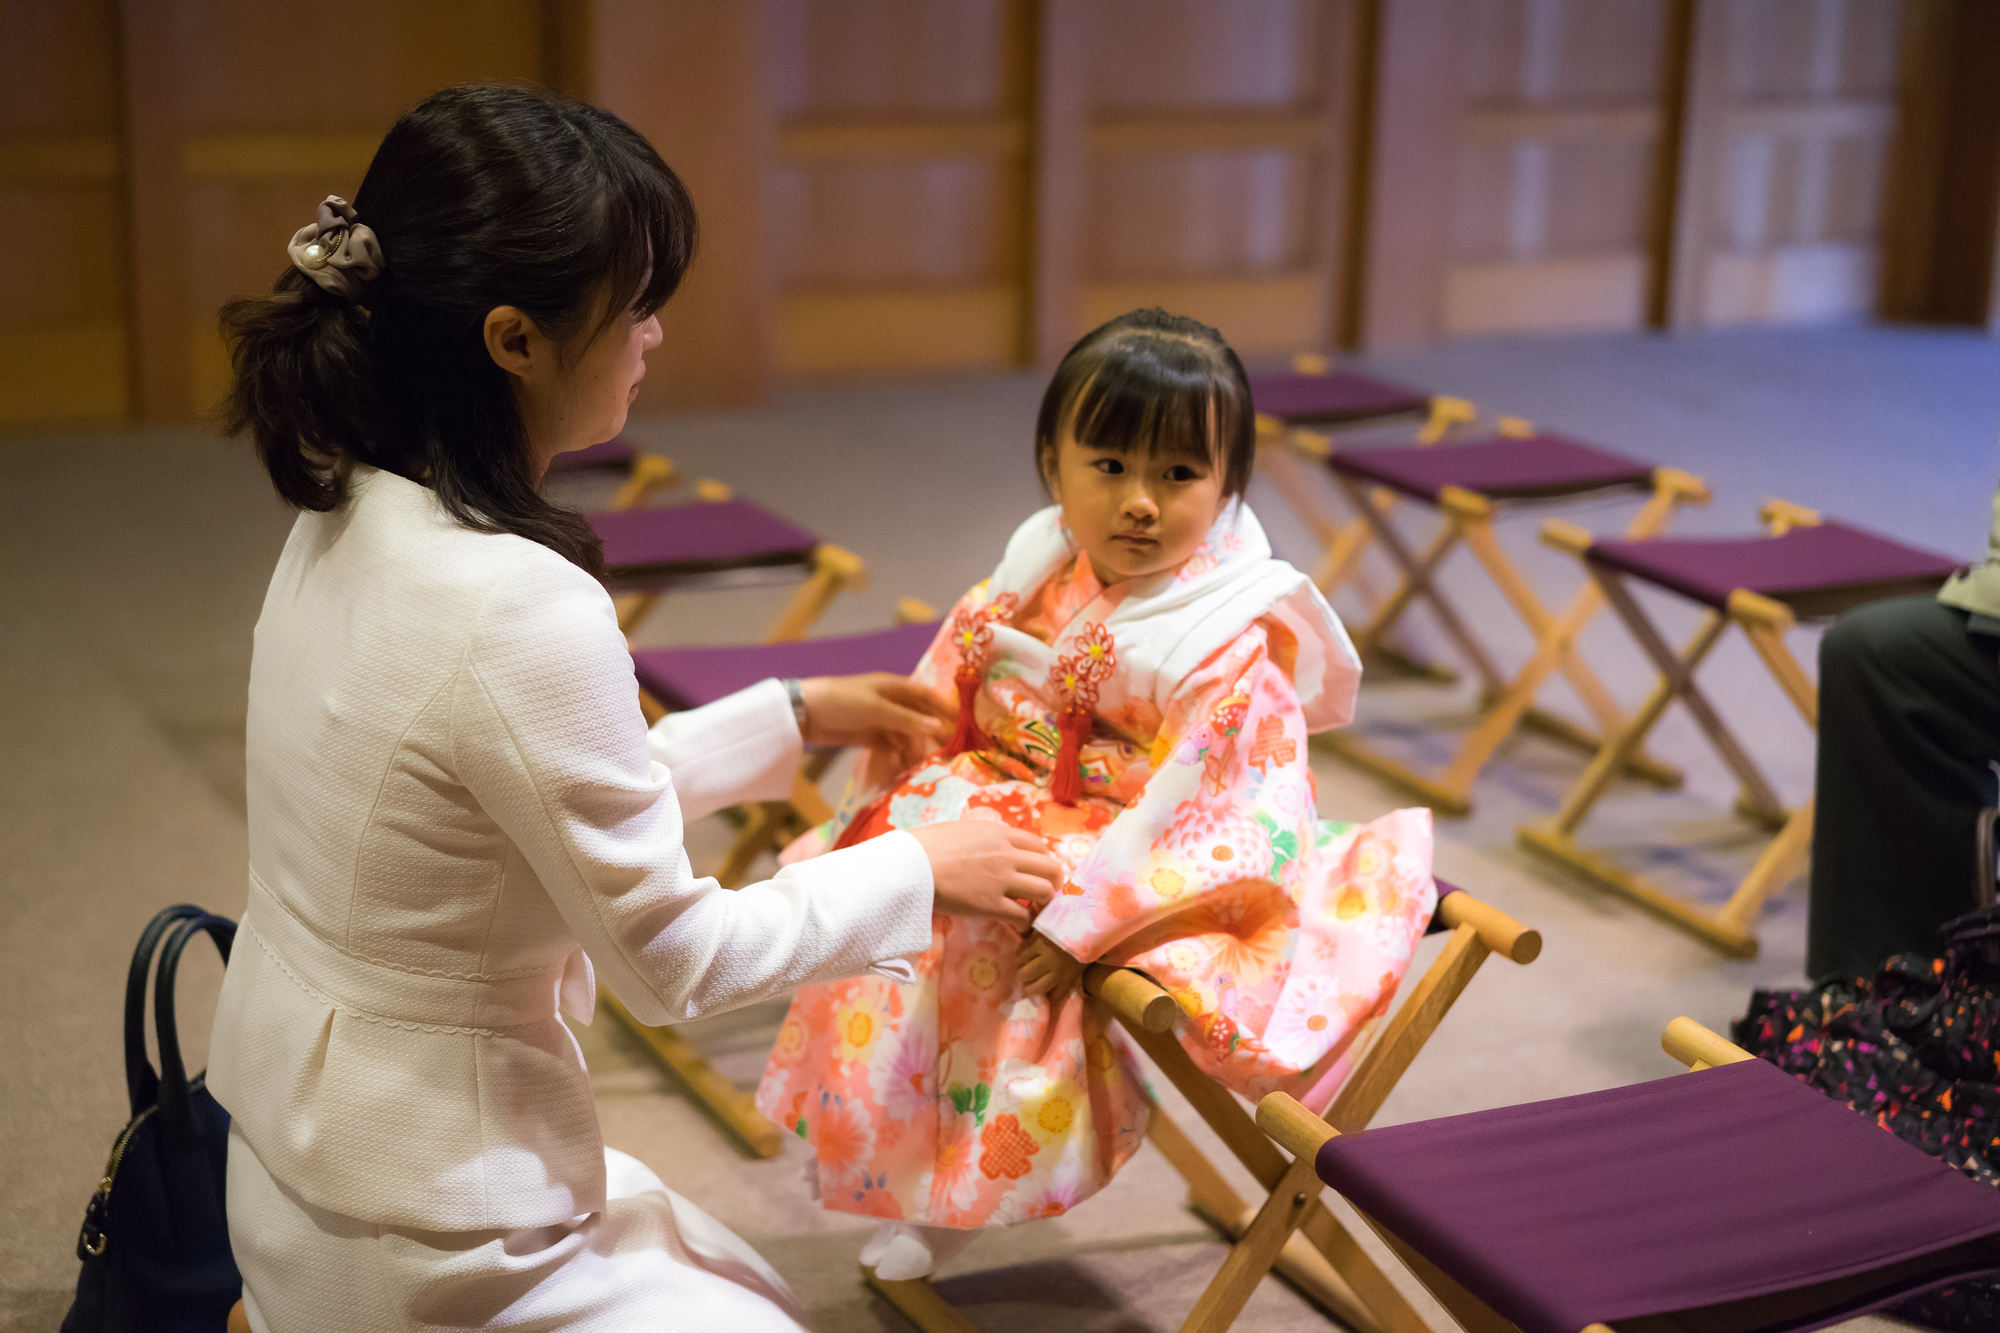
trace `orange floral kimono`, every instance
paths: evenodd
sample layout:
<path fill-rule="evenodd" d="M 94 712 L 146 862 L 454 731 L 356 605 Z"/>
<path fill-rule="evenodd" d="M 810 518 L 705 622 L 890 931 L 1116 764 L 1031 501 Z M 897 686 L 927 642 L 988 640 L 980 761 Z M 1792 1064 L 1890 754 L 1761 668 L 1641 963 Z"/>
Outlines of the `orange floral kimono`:
<path fill-rule="evenodd" d="M 805 853 L 958 817 L 995 819 L 1046 835 L 1067 879 L 1032 927 L 1079 960 L 1128 964 L 1149 973 L 1181 1003 L 1176 1036 L 1201 1068 L 1251 1098 L 1280 1088 L 1322 1105 L 1338 1085 L 1356 1032 L 1388 1006 L 1435 905 L 1428 810 L 1399 810 L 1362 827 L 1320 821 L 1306 752 L 1308 733 L 1349 721 L 1360 667 L 1338 619 L 1305 577 L 1275 558 L 1248 507 L 1232 502 L 1195 556 L 1177 572 L 1103 587 L 1050 508 L 1017 531 L 997 571 L 959 601 L 915 676 L 962 701 L 960 736 L 879 793 L 857 792 Z M 759 1111 L 813 1145 L 823 1207 L 924 1225 L 974 1229 L 1060 1214 L 1101 1188 L 1140 1145 L 1149 1103 L 1128 1049 L 1099 1005 L 1074 992 L 1059 1005 L 1020 992 L 1015 973 L 1020 932 L 999 922 L 937 916 L 930 949 L 910 960 L 903 981 L 874 975 L 804 988 L 793 999 L 757 1094 Z"/>

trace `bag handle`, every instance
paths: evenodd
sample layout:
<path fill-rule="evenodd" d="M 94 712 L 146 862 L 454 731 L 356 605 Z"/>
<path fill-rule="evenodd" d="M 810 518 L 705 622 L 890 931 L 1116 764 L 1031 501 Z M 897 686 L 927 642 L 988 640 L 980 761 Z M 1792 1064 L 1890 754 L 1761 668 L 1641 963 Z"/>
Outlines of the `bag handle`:
<path fill-rule="evenodd" d="M 197 914 L 176 924 L 161 951 L 155 979 L 154 1009 L 160 1060 L 158 1103 L 163 1131 L 170 1141 L 193 1142 L 194 1131 L 187 1076 L 179 1047 L 174 998 L 179 961 L 187 944 L 195 935 L 205 932 L 211 937 L 226 966 L 237 927 L 229 920 L 197 909 Z"/>
<path fill-rule="evenodd" d="M 161 939 L 174 924 L 187 918 L 205 915 L 204 910 L 191 904 L 182 903 L 162 909 L 148 923 L 135 950 L 128 974 L 124 1018 L 126 1075 L 132 1116 L 136 1117 L 147 1107 L 156 1104 L 159 1091 L 159 1080 L 146 1054 L 144 1020 L 147 978 Z"/>

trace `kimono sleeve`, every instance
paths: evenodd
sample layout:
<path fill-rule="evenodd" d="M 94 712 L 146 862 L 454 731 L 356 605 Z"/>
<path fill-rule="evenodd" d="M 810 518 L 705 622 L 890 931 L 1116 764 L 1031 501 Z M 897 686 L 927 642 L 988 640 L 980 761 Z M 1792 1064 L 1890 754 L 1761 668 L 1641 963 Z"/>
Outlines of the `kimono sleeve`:
<path fill-rule="evenodd" d="M 1307 763 L 1305 719 L 1289 675 L 1274 655 L 1270 627 L 1260 621 L 1214 654 L 1179 686 L 1169 700 L 1153 757 L 1153 773 L 1139 797 L 1117 815 L 1061 893 L 1040 913 L 1034 928 L 1083 962 L 1093 961 L 1145 927 L 1246 881 L 1289 882 L 1288 869 L 1316 836 L 1313 781 Z"/>

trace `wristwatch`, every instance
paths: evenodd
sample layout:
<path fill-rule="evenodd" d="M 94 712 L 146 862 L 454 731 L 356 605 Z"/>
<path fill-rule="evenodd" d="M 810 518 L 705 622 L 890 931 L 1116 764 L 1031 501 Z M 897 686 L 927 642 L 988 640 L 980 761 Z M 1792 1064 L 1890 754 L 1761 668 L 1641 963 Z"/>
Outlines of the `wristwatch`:
<path fill-rule="evenodd" d="M 797 727 L 802 738 L 806 735 L 808 715 L 804 697 L 802 680 L 795 678 L 785 678 L 781 682 L 787 692 Z"/>

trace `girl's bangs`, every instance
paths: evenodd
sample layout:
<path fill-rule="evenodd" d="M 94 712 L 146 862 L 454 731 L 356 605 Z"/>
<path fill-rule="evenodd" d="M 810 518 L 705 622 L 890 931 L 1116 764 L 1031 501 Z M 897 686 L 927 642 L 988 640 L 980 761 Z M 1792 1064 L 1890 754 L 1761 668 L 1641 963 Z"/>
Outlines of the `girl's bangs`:
<path fill-rule="evenodd" d="M 1200 354 L 1189 355 L 1186 366 L 1167 366 L 1158 341 L 1148 340 L 1152 346 L 1115 348 L 1080 387 L 1070 411 L 1070 433 L 1080 444 L 1125 454 L 1143 450 L 1148 456 L 1187 458 L 1221 468 L 1238 412 L 1233 385 L 1216 376 Z"/>

